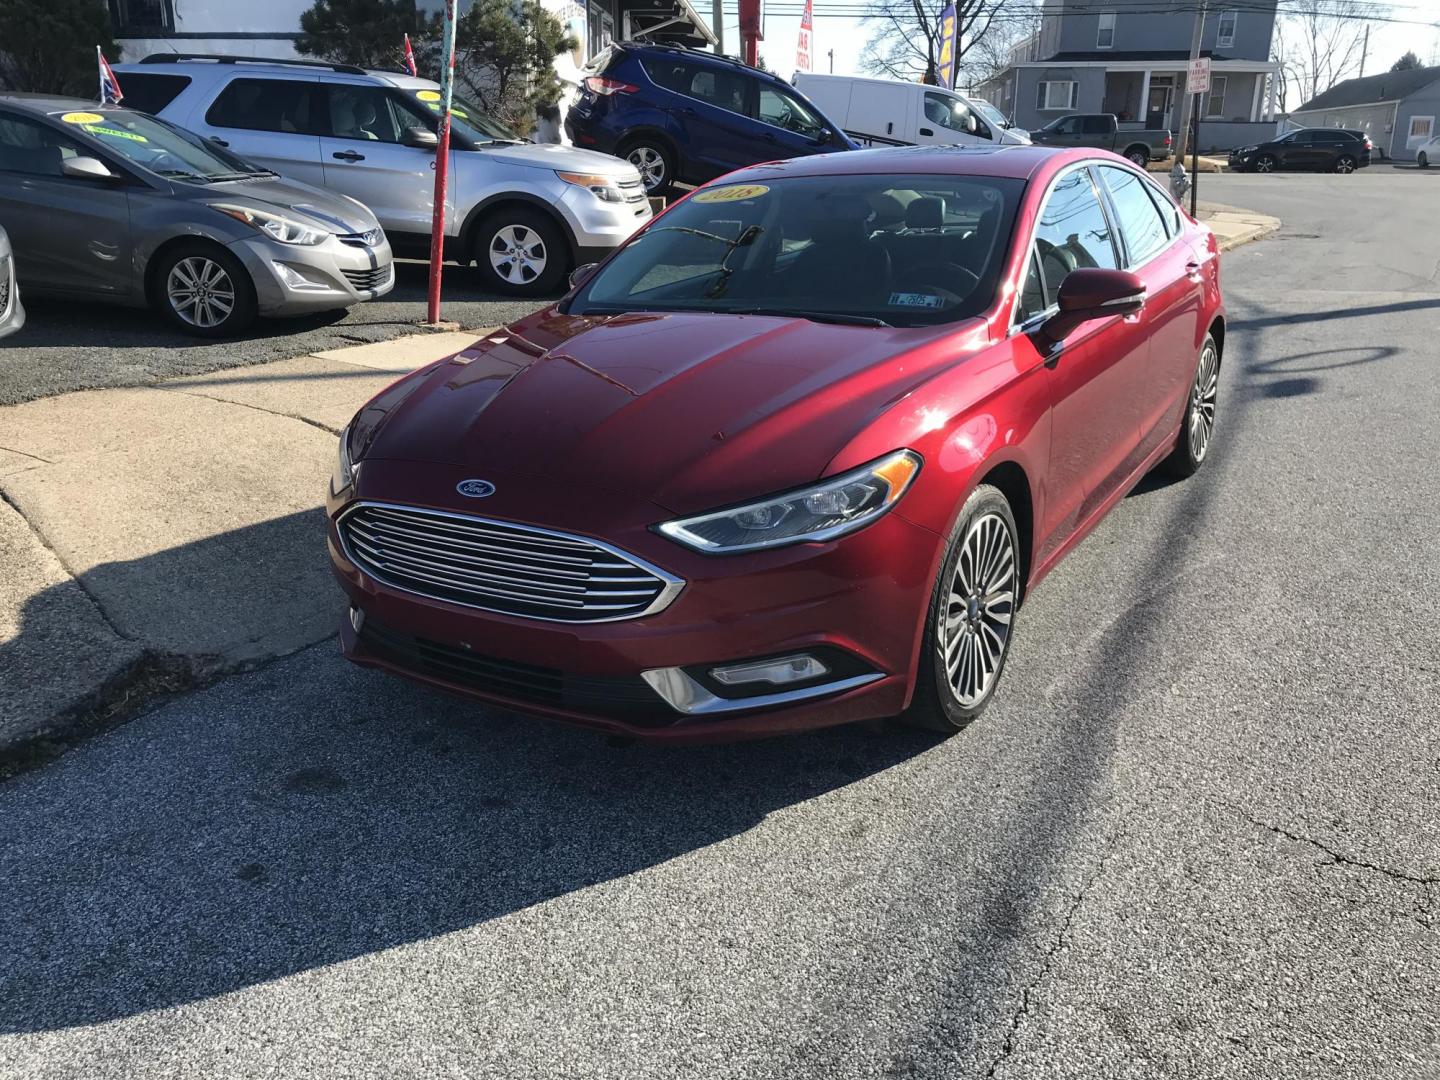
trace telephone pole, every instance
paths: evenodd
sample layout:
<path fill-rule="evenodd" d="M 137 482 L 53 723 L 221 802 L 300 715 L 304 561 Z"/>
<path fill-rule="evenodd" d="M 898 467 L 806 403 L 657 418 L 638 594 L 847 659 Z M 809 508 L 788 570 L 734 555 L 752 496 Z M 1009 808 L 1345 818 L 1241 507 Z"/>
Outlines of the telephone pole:
<path fill-rule="evenodd" d="M 716 37 L 715 53 L 722 56 L 725 52 L 724 43 L 724 27 L 723 0 L 713 0 L 712 7 L 712 29 Z"/>
<path fill-rule="evenodd" d="M 1359 77 L 1364 78 L 1366 62 L 1368 55 L 1368 46 L 1369 28 L 1368 22 L 1364 29 L 1364 38 L 1362 48 L 1362 55 L 1360 63 Z"/>
<path fill-rule="evenodd" d="M 1191 108 L 1198 109 L 1199 103 L 1190 91 L 1187 68 L 1186 84 L 1181 103 L 1181 119 L 1175 140 L 1177 159 L 1183 162 L 1184 152 L 1189 143 L 1191 125 Z M 1200 56 L 1206 10 L 1206 0 L 1196 0 L 1195 15 L 1189 59 L 1194 62 Z"/>

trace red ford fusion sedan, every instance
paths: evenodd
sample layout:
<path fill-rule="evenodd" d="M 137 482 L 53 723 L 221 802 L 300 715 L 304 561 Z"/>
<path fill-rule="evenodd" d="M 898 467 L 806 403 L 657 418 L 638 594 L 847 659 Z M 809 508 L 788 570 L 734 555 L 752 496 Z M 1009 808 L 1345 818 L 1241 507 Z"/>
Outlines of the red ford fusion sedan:
<path fill-rule="evenodd" d="M 341 638 L 351 660 L 503 706 L 628 734 L 677 741 L 749 736 L 891 716 L 943 731 L 959 730 L 995 695 L 1024 597 L 1139 479 L 1157 465 L 1183 477 L 1201 467 L 1212 442 L 1225 328 L 1215 239 L 1142 172 L 1109 153 L 1030 147 L 924 147 L 819 156 L 747 168 L 686 196 L 598 266 L 580 269 L 566 298 L 396 382 L 361 409 L 342 437 L 328 505 L 330 557 L 351 605 Z"/>

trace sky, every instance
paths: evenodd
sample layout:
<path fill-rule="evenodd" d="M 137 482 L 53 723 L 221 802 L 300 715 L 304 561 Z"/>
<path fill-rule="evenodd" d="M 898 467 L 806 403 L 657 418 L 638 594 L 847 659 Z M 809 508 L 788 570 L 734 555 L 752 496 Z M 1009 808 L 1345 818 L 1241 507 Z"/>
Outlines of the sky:
<path fill-rule="evenodd" d="M 1424 63 L 1440 65 L 1440 30 L 1432 26 L 1374 22 L 1371 26 L 1370 49 L 1365 74 L 1377 74 L 1388 69 L 1406 50 L 1414 50 Z M 815 72 L 826 72 L 829 64 L 828 51 L 834 49 L 834 71 L 838 74 L 866 74 L 861 69 L 861 54 L 870 30 L 856 19 L 821 17 L 815 19 L 812 52 Z M 765 39 L 760 45 L 760 53 L 768 66 L 787 80 L 793 75 L 800 17 L 766 15 L 764 22 Z M 1391 17 L 1424 22 L 1440 21 L 1440 0 L 1396 0 Z M 739 54 L 738 16 L 732 0 L 727 0 L 725 7 L 725 45 L 728 54 Z M 712 8 L 710 0 L 691 0 L 702 17 L 709 18 Z M 1294 6 L 1294 0 L 1281 6 Z"/>

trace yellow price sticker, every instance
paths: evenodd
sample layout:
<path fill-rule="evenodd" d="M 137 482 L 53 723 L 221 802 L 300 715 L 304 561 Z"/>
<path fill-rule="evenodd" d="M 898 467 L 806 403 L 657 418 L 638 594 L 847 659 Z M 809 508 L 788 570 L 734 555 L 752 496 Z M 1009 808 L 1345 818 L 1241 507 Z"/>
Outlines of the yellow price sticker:
<path fill-rule="evenodd" d="M 59 118 L 64 122 L 72 124 L 83 125 L 102 123 L 105 119 L 102 115 L 89 112 L 72 112 L 64 114 Z"/>
<path fill-rule="evenodd" d="M 421 90 L 416 93 L 417 100 L 428 102 L 437 102 L 442 99 L 440 93 L 432 90 Z"/>
<path fill-rule="evenodd" d="M 693 201 L 701 203 L 724 203 L 749 200 L 765 195 L 770 190 L 768 186 L 759 184 L 748 184 L 744 185 L 732 185 L 701 191 L 692 196 Z"/>

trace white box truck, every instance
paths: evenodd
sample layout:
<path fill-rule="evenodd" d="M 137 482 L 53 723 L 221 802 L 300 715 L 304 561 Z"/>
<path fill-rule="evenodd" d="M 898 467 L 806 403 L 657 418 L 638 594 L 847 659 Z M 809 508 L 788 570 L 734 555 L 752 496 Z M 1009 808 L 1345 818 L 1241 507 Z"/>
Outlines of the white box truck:
<path fill-rule="evenodd" d="M 957 92 L 936 86 L 888 80 L 801 72 L 795 75 L 794 86 L 861 145 L 1024 145 L 1031 141 L 1024 132 L 1001 125 L 993 110 L 981 110 Z"/>

